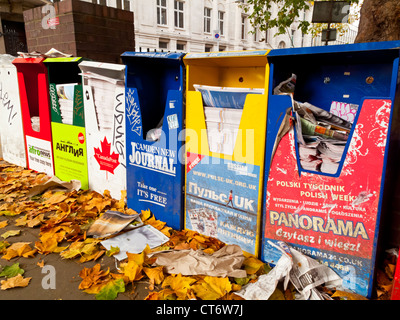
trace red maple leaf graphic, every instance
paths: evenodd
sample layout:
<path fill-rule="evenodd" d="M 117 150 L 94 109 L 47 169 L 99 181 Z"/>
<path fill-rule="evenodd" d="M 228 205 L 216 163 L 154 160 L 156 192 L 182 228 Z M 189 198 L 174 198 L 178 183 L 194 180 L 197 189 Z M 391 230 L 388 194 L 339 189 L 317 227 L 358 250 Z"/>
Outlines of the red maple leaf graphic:
<path fill-rule="evenodd" d="M 119 164 L 119 154 L 114 153 L 110 154 L 111 149 L 111 145 L 107 140 L 105 136 L 104 139 L 101 143 L 101 151 L 100 148 L 94 148 L 94 152 L 95 152 L 94 156 L 100 166 L 100 170 L 103 170 L 109 172 L 113 174 L 115 169 Z"/>

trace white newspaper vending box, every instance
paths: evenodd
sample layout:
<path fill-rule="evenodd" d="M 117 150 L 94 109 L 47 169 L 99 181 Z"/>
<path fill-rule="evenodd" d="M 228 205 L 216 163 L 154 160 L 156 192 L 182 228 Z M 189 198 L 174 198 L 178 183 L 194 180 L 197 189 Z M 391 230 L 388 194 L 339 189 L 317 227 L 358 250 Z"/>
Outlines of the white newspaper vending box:
<path fill-rule="evenodd" d="M 89 189 L 102 193 L 106 190 L 110 191 L 110 196 L 116 199 L 121 199 L 121 191 L 126 190 L 126 173 L 125 118 L 125 65 L 87 61 L 83 61 L 79 65 L 82 72 L 83 80 L 83 87 L 85 122 L 87 145 Z"/>
<path fill-rule="evenodd" d="M 11 62 L 16 58 L 10 55 L 4 54 L 0 56 L 0 121 L 1 151 L 4 160 L 8 162 L 19 166 L 26 167 L 26 157 L 24 135 L 22 121 L 21 108 L 19 92 L 19 88 L 16 68 Z"/>

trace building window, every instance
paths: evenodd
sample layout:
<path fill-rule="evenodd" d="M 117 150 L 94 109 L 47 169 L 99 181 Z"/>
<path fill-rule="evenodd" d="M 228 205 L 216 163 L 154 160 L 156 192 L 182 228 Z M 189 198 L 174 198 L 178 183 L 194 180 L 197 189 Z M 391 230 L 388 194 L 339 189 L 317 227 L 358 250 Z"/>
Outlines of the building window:
<path fill-rule="evenodd" d="M 210 45 L 206 44 L 205 46 L 205 50 L 203 51 L 207 52 L 211 52 L 213 47 L 214 46 Z"/>
<path fill-rule="evenodd" d="M 295 32 L 296 30 L 295 29 L 291 29 L 291 42 L 293 48 L 294 46 Z"/>
<path fill-rule="evenodd" d="M 160 25 L 167 25 L 167 6 L 166 1 L 168 0 L 157 0 L 157 24 Z"/>
<path fill-rule="evenodd" d="M 175 27 L 182 28 L 184 28 L 184 2 L 175 0 L 174 3 L 174 21 Z"/>
<path fill-rule="evenodd" d="M 286 48 L 286 45 L 284 41 L 280 41 L 279 45 L 278 46 L 279 49 Z"/>
<path fill-rule="evenodd" d="M 204 32 L 207 33 L 211 33 L 211 8 L 204 7 Z"/>
<path fill-rule="evenodd" d="M 242 14 L 241 23 L 241 39 L 245 39 L 246 37 L 246 16 L 243 16 Z"/>
<path fill-rule="evenodd" d="M 167 49 L 168 51 L 169 41 L 167 40 L 161 40 L 160 38 L 159 43 L 159 49 Z"/>
<path fill-rule="evenodd" d="M 177 42 L 176 46 L 176 50 L 179 51 L 185 51 L 186 43 L 182 42 Z"/>
<path fill-rule="evenodd" d="M 219 51 L 226 51 L 226 47 L 224 46 L 219 46 Z"/>
<path fill-rule="evenodd" d="M 218 23 L 219 31 L 220 35 L 223 35 L 224 33 L 224 12 L 222 11 L 218 11 Z"/>

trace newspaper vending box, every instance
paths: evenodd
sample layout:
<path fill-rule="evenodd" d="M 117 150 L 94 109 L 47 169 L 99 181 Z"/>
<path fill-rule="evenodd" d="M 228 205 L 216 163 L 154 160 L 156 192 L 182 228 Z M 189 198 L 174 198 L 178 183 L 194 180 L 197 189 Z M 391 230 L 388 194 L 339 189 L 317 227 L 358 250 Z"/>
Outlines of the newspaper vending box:
<path fill-rule="evenodd" d="M 82 72 L 82 80 L 86 136 L 89 188 L 102 194 L 107 189 L 112 197 L 116 199 L 120 199 L 122 194 L 126 189 L 126 174 L 125 121 L 125 65 L 89 61 L 83 61 L 78 65 Z"/>
<path fill-rule="evenodd" d="M 137 210 L 143 210 L 150 209 L 158 219 L 165 221 L 168 226 L 178 230 L 183 228 L 183 194 L 184 164 L 183 149 L 184 145 L 183 118 L 184 66 L 182 61 L 183 53 L 168 53 L 156 52 L 152 53 L 134 52 L 126 52 L 121 56 L 126 68 L 126 135 L 127 165 L 127 206 Z"/>
<path fill-rule="evenodd" d="M 82 61 L 82 57 L 64 57 L 60 58 L 47 58 L 44 62 L 48 69 L 49 79 L 49 89 L 51 109 L 51 122 L 53 146 L 54 165 L 55 175 L 60 179 L 65 181 L 76 180 L 80 180 L 82 189 L 88 189 L 87 157 L 86 150 L 86 144 L 85 123 L 82 87 L 82 78 L 78 64 Z"/>
<path fill-rule="evenodd" d="M 385 178 L 387 167 L 389 139 L 393 130 L 392 113 L 399 107 L 395 102 L 398 71 L 400 42 L 383 42 L 306 48 L 280 49 L 270 51 L 268 58 L 271 65 L 265 169 L 265 184 L 263 216 L 262 260 L 275 264 L 281 255 L 270 243 L 282 241 L 308 255 L 329 266 L 341 276 L 344 287 L 364 296 L 370 296 L 373 278 Z M 399 137 L 392 136 L 397 142 L 397 150 Z"/>
<path fill-rule="evenodd" d="M 1 144 L 2 156 L 5 161 L 22 167 L 26 167 L 26 156 L 24 136 L 22 121 L 21 107 L 20 100 L 17 73 L 16 67 L 12 63 L 15 57 L 5 54 L 0 56 L 0 99 L 2 103 L 0 111 L 0 124 Z"/>
<path fill-rule="evenodd" d="M 189 53 L 184 58 L 187 72 L 186 103 L 186 171 L 185 227 L 205 235 L 217 238 L 227 243 L 238 245 L 245 251 L 258 257 L 264 163 L 269 67 L 267 63 L 267 51 L 258 51 L 195 53 Z"/>
<path fill-rule="evenodd" d="M 48 74 L 47 69 L 43 62 L 45 58 L 24 58 L 20 57 L 13 60 L 13 64 L 16 66 L 17 71 L 24 133 L 28 168 L 39 172 L 43 172 L 50 176 L 54 176 L 54 169 L 52 143 L 49 91 Z"/>

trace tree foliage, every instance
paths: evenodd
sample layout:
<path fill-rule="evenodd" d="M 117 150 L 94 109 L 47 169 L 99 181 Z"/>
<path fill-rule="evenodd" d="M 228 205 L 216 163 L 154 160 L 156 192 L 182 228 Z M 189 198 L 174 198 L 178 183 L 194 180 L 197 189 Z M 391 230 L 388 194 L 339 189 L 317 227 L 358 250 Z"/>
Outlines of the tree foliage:
<path fill-rule="evenodd" d="M 249 13 L 249 18 L 253 27 L 261 31 L 265 31 L 271 28 L 277 28 L 277 35 L 286 33 L 287 29 L 295 22 L 298 21 L 298 27 L 303 33 L 307 33 L 310 31 L 311 23 L 303 19 L 299 19 L 302 13 L 312 8 L 314 1 L 302 0 L 247 0 L 245 4 L 241 5 L 246 13 Z M 359 0 L 347 0 L 352 4 L 361 2 Z M 277 12 L 277 15 L 272 13 Z"/>

